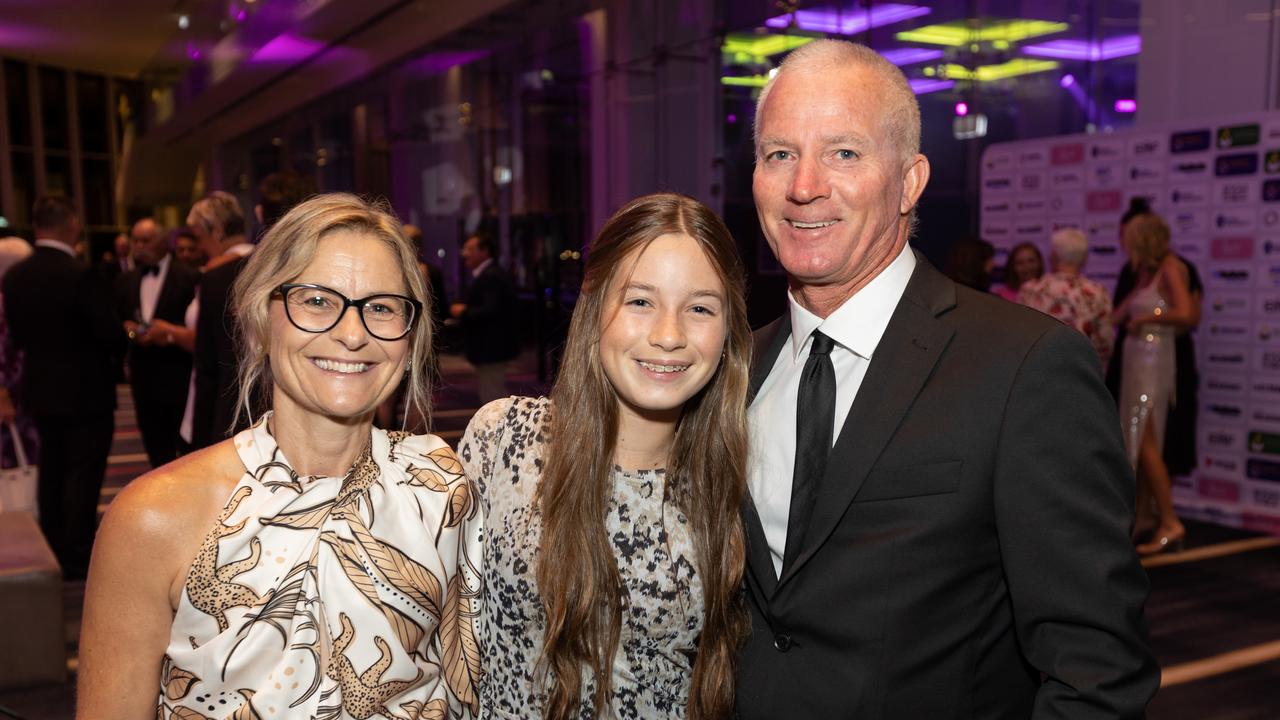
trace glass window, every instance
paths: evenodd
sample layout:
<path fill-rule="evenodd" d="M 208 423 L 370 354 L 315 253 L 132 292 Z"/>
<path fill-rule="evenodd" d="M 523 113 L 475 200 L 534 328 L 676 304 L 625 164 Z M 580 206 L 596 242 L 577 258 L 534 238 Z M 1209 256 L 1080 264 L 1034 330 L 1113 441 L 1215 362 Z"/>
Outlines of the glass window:
<path fill-rule="evenodd" d="M 32 152 L 15 150 L 11 155 L 13 179 L 14 216 L 9 218 L 12 228 L 16 231 L 30 227 L 30 212 L 36 196 L 34 159 Z"/>
<path fill-rule="evenodd" d="M 82 161 L 83 179 L 83 200 L 85 223 L 89 226 L 114 226 L 113 197 L 113 181 L 110 161 L 106 159 L 87 158 Z"/>
<path fill-rule="evenodd" d="M 77 107 L 81 148 L 84 153 L 109 153 L 109 114 L 106 84 L 105 78 L 101 76 L 78 73 L 76 77 Z"/>
<path fill-rule="evenodd" d="M 75 197 L 72 180 L 71 165 L 70 159 L 63 153 L 50 153 L 45 156 L 46 182 L 45 193 L 49 195 L 59 195 L 69 197 Z"/>
<path fill-rule="evenodd" d="M 64 70 L 40 66 L 38 74 L 41 114 L 41 125 L 44 135 L 44 148 L 51 150 L 68 150 L 70 146 L 69 121 L 66 78 L 67 74 Z"/>
<path fill-rule="evenodd" d="M 6 59 L 3 64 L 10 141 L 15 148 L 30 148 L 32 144 L 28 77 L 26 64 Z"/>

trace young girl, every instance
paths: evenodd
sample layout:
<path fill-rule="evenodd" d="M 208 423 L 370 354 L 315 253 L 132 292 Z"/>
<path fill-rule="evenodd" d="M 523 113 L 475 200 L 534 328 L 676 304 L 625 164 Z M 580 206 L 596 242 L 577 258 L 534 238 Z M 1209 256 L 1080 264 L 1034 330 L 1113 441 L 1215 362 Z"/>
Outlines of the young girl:
<path fill-rule="evenodd" d="M 487 404 L 472 420 L 459 447 L 466 474 L 478 484 L 489 519 L 485 530 L 482 713 L 491 717 L 597 718 L 724 718 L 732 712 L 735 656 L 748 628 L 739 590 L 744 564 L 744 538 L 739 512 L 745 490 L 746 404 L 750 348 L 741 265 L 729 232 L 715 213 L 691 198 L 665 193 L 637 198 L 611 218 L 590 248 L 581 295 L 572 318 L 562 366 L 550 398 L 508 398 Z"/>

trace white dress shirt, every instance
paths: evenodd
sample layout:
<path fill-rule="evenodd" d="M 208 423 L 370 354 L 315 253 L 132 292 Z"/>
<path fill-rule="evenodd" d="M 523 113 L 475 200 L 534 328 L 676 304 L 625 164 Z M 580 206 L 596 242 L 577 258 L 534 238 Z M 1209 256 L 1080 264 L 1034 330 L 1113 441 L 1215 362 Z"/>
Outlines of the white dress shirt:
<path fill-rule="evenodd" d="M 37 238 L 33 244 L 37 247 L 43 247 L 56 249 L 61 251 L 75 259 L 75 252 L 74 248 L 56 240 L 44 238 Z"/>
<path fill-rule="evenodd" d="M 493 258 L 489 258 L 479 264 L 476 268 L 472 270 L 472 274 L 473 278 L 478 278 L 481 273 L 490 265 L 494 262 Z"/>
<path fill-rule="evenodd" d="M 837 440 L 879 342 L 916 266 L 916 259 L 907 244 L 895 260 L 878 275 L 824 319 L 801 307 L 792 295 L 788 294 L 791 328 L 790 342 L 782 349 L 749 409 L 751 450 L 748 468 L 748 488 L 761 521 L 776 573 L 780 574 L 786 542 L 796 447 L 796 408 L 800 380 L 808 356 L 812 331 L 820 330 L 835 342 L 831 357 L 837 382 L 833 442 Z"/>
<path fill-rule="evenodd" d="M 164 256 L 157 265 L 159 271 L 153 274 L 143 273 L 140 280 L 139 291 L 139 310 L 141 322 L 149 324 L 153 319 L 156 305 L 172 259 L 172 254 L 170 253 Z"/>

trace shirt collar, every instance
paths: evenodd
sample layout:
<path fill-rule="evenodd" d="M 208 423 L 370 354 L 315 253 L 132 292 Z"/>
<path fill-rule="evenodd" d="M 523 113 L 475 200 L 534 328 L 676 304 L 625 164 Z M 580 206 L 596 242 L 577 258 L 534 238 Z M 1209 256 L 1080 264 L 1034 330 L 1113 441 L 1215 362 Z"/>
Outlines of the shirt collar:
<path fill-rule="evenodd" d="M 75 249 L 57 240 L 43 238 L 39 238 L 35 240 L 34 245 L 38 247 L 45 247 L 59 250 L 74 258 L 75 256 Z"/>
<path fill-rule="evenodd" d="M 246 242 L 242 242 L 231 246 L 223 254 L 233 254 L 242 257 L 247 256 L 253 252 L 255 247 L 253 244 Z"/>
<path fill-rule="evenodd" d="M 488 258 L 476 267 L 472 272 L 473 277 L 478 277 L 488 266 L 494 262 L 493 258 Z"/>
<path fill-rule="evenodd" d="M 157 262 L 156 267 L 158 268 L 157 277 L 159 277 L 166 272 L 170 264 L 171 259 L 173 256 L 173 252 L 167 252 L 161 260 Z"/>
<path fill-rule="evenodd" d="M 916 267 L 916 260 L 909 243 L 905 245 L 892 263 L 824 319 L 803 308 L 789 291 L 788 298 L 792 330 L 791 341 L 793 360 L 798 362 L 813 330 L 819 329 L 838 344 L 864 359 L 870 360 Z"/>

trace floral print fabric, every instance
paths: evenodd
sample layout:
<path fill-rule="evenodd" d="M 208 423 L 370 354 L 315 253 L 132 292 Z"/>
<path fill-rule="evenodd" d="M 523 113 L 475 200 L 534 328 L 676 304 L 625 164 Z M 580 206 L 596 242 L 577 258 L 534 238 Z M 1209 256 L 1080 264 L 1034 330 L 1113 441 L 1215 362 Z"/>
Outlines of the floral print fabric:
<path fill-rule="evenodd" d="M 1047 314 L 1072 327 L 1089 338 L 1105 368 L 1113 351 L 1115 332 L 1111 321 L 1112 303 L 1110 297 L 1102 286 L 1081 276 L 1070 276 L 1059 273 L 1048 273 L 1039 278 L 1025 282 L 1018 291 L 1017 302 Z"/>
<path fill-rule="evenodd" d="M 275 718 L 470 718 L 478 712 L 479 651 L 473 627 L 480 601 L 479 546 L 482 515 L 456 456 L 440 438 L 372 430 L 370 443 L 345 477 L 299 477 L 277 446 L 265 419 L 234 437 L 235 446 L 248 472 L 241 478 L 192 565 L 174 621 L 162 673 L 157 717 L 167 720 Z"/>

